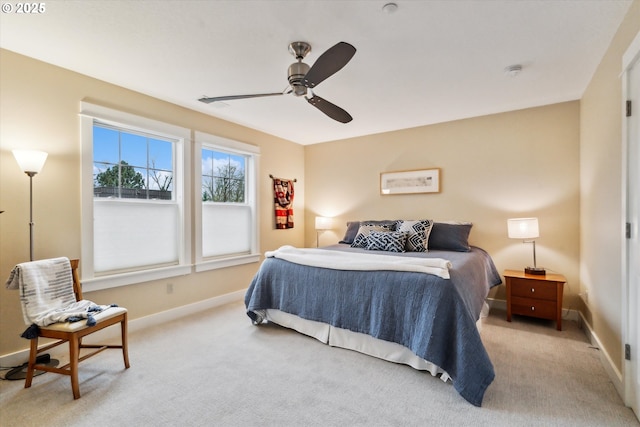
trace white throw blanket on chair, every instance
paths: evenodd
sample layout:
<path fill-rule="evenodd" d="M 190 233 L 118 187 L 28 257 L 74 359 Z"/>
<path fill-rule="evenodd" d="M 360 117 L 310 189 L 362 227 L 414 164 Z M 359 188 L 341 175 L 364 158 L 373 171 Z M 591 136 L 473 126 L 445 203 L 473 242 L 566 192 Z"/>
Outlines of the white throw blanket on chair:
<path fill-rule="evenodd" d="M 40 327 L 44 327 L 55 323 L 83 319 L 88 319 L 87 324 L 91 325 L 96 323 L 91 315 L 110 306 L 100 306 L 88 300 L 76 301 L 75 294 L 73 290 L 73 280 L 71 266 L 68 258 L 56 258 L 18 264 L 11 272 L 6 284 L 6 289 L 18 289 L 20 293 L 20 299 L 22 306 L 23 316 L 26 326 L 34 324 Z"/>

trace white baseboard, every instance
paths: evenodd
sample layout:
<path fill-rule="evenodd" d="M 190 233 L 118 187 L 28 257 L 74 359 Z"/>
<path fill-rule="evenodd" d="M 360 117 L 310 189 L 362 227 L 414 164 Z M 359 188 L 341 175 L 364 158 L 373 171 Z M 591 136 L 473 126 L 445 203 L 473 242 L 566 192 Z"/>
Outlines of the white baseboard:
<path fill-rule="evenodd" d="M 140 318 L 128 321 L 128 330 L 130 333 L 163 323 L 170 322 L 185 316 L 193 314 L 230 303 L 242 300 L 247 290 L 245 289 L 182 306 Z M 0 366 L 7 367 L 20 366 L 28 361 L 29 349 L 26 349 L 0 356 Z M 97 340 L 104 341 L 115 339 L 119 339 L 121 329 L 113 327 L 109 327 L 93 335 Z M 68 346 L 64 345 L 52 349 L 47 353 L 50 353 L 52 358 L 67 360 Z M 28 341 L 24 341 L 28 346 Z"/>
<path fill-rule="evenodd" d="M 598 337 L 582 314 L 580 313 L 583 331 L 593 346 L 598 348 L 601 362 L 605 370 L 621 398 L 624 400 L 624 386 L 622 374 L 616 367 L 609 354 L 603 346 Z"/>
<path fill-rule="evenodd" d="M 163 323 L 173 321 L 182 317 L 220 306 L 233 302 L 239 301 L 243 299 L 247 289 L 244 289 L 198 302 L 182 306 L 133 320 L 129 322 L 129 332 L 134 332 Z"/>

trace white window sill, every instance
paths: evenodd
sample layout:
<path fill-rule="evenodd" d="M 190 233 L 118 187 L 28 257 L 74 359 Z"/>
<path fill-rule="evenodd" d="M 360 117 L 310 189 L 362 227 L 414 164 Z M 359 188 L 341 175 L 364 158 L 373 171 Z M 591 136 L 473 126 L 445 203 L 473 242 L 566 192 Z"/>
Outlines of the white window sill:
<path fill-rule="evenodd" d="M 193 270 L 191 265 L 184 265 L 182 266 L 172 266 L 142 271 L 124 273 L 82 280 L 82 286 L 83 292 L 88 292 L 112 288 L 163 279 L 191 274 Z M 200 272 L 240 265 L 259 262 L 261 257 L 259 253 L 228 258 L 204 261 L 195 265 L 195 271 Z"/>
<path fill-rule="evenodd" d="M 183 265 L 181 266 L 172 266 L 141 271 L 123 273 L 89 279 L 82 279 L 82 286 L 83 292 L 88 292 L 112 288 L 156 280 L 185 275 L 192 274 L 192 265 Z"/>
<path fill-rule="evenodd" d="M 198 262 L 195 266 L 195 271 L 200 272 L 223 268 L 245 264 L 260 262 L 261 254 L 250 254 L 248 255 L 243 255 L 235 257 L 230 257 L 221 259 L 207 260 Z"/>

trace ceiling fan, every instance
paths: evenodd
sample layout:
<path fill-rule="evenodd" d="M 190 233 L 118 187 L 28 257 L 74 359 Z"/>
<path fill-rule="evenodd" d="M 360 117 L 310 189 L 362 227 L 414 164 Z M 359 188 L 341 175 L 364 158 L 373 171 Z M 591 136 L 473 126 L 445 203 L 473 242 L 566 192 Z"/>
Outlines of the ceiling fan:
<path fill-rule="evenodd" d="M 303 42 L 294 42 L 289 45 L 289 51 L 298 61 L 289 66 L 288 73 L 289 84 L 283 92 L 256 94 L 213 97 L 203 97 L 198 100 L 207 103 L 240 99 L 283 95 L 292 93 L 296 96 L 304 96 L 309 103 L 331 118 L 342 123 L 349 123 L 352 119 L 351 115 L 341 108 L 315 94 L 312 90 L 323 81 L 344 67 L 354 55 L 356 51 L 355 47 L 345 42 L 340 42 L 330 48 L 321 55 L 311 67 L 302 61 L 311 50 L 310 44 Z"/>

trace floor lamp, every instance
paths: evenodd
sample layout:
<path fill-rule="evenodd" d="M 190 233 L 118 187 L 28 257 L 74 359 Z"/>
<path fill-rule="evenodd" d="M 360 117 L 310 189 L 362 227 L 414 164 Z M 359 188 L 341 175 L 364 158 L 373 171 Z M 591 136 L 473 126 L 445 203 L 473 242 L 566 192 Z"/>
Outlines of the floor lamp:
<path fill-rule="evenodd" d="M 34 245 L 33 230 L 34 226 L 33 217 L 33 199 L 32 180 L 35 175 L 41 171 L 48 155 L 46 152 L 33 150 L 13 150 L 13 154 L 21 170 L 29 176 L 30 184 L 30 220 L 29 224 L 30 244 L 30 261 L 33 261 L 34 257 Z"/>

